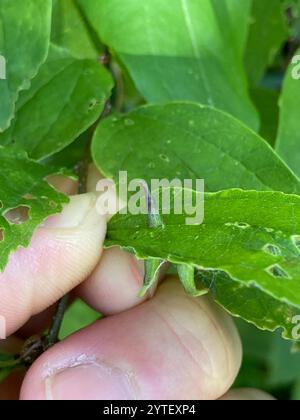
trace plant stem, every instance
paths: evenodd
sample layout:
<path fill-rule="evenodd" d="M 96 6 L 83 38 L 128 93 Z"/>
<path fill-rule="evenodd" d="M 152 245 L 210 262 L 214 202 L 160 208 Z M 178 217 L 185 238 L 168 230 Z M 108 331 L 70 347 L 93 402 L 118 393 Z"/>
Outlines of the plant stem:
<path fill-rule="evenodd" d="M 58 302 L 57 309 L 48 333 L 45 339 L 45 345 L 44 343 L 45 350 L 49 349 L 51 347 L 59 341 L 59 335 L 64 317 L 65 311 L 66 311 L 69 300 L 69 294 L 67 294 Z"/>

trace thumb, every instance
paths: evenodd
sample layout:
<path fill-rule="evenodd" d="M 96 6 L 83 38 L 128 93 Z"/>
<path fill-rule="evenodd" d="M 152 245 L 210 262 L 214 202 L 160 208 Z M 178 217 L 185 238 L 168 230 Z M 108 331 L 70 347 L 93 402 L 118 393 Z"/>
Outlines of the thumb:
<path fill-rule="evenodd" d="M 9 263 L 4 272 L 0 274 L 0 316 L 4 318 L 6 322 L 7 335 L 12 334 L 24 324 L 30 317 L 39 313 L 54 303 L 65 294 L 84 281 L 93 270 L 100 259 L 106 231 L 106 218 L 98 214 L 96 210 L 96 195 L 90 194 L 77 196 L 71 197 L 70 202 L 61 214 L 50 218 L 45 223 L 35 234 L 28 249 L 20 249 L 11 256 Z"/>

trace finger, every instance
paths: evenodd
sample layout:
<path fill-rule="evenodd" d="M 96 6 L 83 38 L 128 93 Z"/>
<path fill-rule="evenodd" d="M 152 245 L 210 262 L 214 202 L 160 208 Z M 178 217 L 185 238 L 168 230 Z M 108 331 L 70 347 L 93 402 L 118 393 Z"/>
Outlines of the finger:
<path fill-rule="evenodd" d="M 80 297 L 96 310 L 106 315 L 119 313 L 131 308 L 143 302 L 147 297 L 142 298 L 138 295 L 143 285 L 144 269 L 144 263 L 137 261 L 133 255 L 118 248 L 113 248 L 104 251 L 100 262 L 88 280 L 81 284 L 77 291 Z"/>
<path fill-rule="evenodd" d="M 88 400 L 103 399 L 216 399 L 225 393 L 233 383 L 239 369 L 241 360 L 241 346 L 237 332 L 232 321 L 226 313 L 214 304 L 207 297 L 195 299 L 188 297 L 176 280 L 172 278 L 161 285 L 156 296 L 151 300 L 124 313 L 104 319 L 70 337 L 47 352 L 35 363 L 28 373 L 22 386 L 21 399 L 47 399 L 69 400 L 84 399 Z"/>
<path fill-rule="evenodd" d="M 50 218 L 45 224 L 33 237 L 30 248 L 19 250 L 11 256 L 9 263 L 4 273 L 0 274 L 0 300 L 1 316 L 6 317 L 7 335 L 11 334 L 21 327 L 30 317 L 39 313 L 56 302 L 61 297 L 80 283 L 92 272 L 100 258 L 102 247 L 106 232 L 106 220 L 96 212 L 96 197 L 93 193 L 80 196 L 75 196 L 60 215 Z"/>
<path fill-rule="evenodd" d="M 227 401 L 231 401 L 233 400 L 237 401 L 241 400 L 241 401 L 245 400 L 252 401 L 258 400 L 259 401 L 275 400 L 272 396 L 262 391 L 254 389 L 248 389 L 244 388 L 246 389 L 238 389 L 230 390 L 226 395 L 221 398 L 221 400 Z"/>
<path fill-rule="evenodd" d="M 131 308 L 143 302 L 147 297 L 142 298 L 138 296 L 143 285 L 144 273 L 144 263 L 138 260 L 131 254 L 116 247 L 104 251 L 101 260 L 91 276 L 77 290 L 79 296 L 95 309 L 106 315 L 119 313 Z M 99 180 L 103 179 L 102 175 L 92 163 L 89 167 L 87 187 L 88 185 L 88 191 L 96 191 Z"/>

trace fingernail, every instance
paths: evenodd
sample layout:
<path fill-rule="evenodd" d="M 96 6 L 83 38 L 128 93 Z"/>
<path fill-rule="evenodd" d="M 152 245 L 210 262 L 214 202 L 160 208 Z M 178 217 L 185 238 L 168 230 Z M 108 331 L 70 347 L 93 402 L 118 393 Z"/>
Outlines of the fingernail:
<path fill-rule="evenodd" d="M 137 400 L 137 389 L 135 381 L 132 375 L 122 369 L 102 363 L 94 363 L 83 364 L 68 368 L 59 372 L 54 376 L 46 378 L 45 385 L 46 399 L 49 400 Z"/>
<path fill-rule="evenodd" d="M 75 228 L 81 225 L 85 220 L 87 216 L 91 211 L 95 211 L 96 205 L 96 196 L 93 194 L 85 194 L 76 196 L 70 198 L 70 202 L 64 207 L 63 212 L 58 215 L 53 216 L 47 219 L 44 223 L 42 227 L 49 229 L 70 228 Z"/>

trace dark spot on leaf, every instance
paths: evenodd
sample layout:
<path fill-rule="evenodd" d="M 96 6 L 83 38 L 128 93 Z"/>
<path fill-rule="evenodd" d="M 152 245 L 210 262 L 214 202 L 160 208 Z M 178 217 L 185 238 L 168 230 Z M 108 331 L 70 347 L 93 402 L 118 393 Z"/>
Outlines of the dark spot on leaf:
<path fill-rule="evenodd" d="M 0 229 L 0 241 L 1 243 L 4 239 L 4 229 Z"/>
<path fill-rule="evenodd" d="M 163 154 L 160 154 L 159 156 L 161 160 L 162 160 L 168 163 L 170 162 L 170 160 L 167 155 Z"/>
<path fill-rule="evenodd" d="M 276 278 L 283 278 L 290 279 L 290 277 L 288 273 L 278 264 L 276 264 L 267 268 L 266 271 L 271 275 Z"/>
<path fill-rule="evenodd" d="M 15 225 L 19 225 L 25 222 L 29 219 L 29 212 L 30 208 L 26 206 L 20 206 L 18 207 L 10 210 L 5 213 L 4 216 L 8 223 Z"/>
<path fill-rule="evenodd" d="M 88 110 L 90 111 L 94 109 L 95 107 L 99 102 L 97 99 L 92 99 L 89 104 Z"/>

